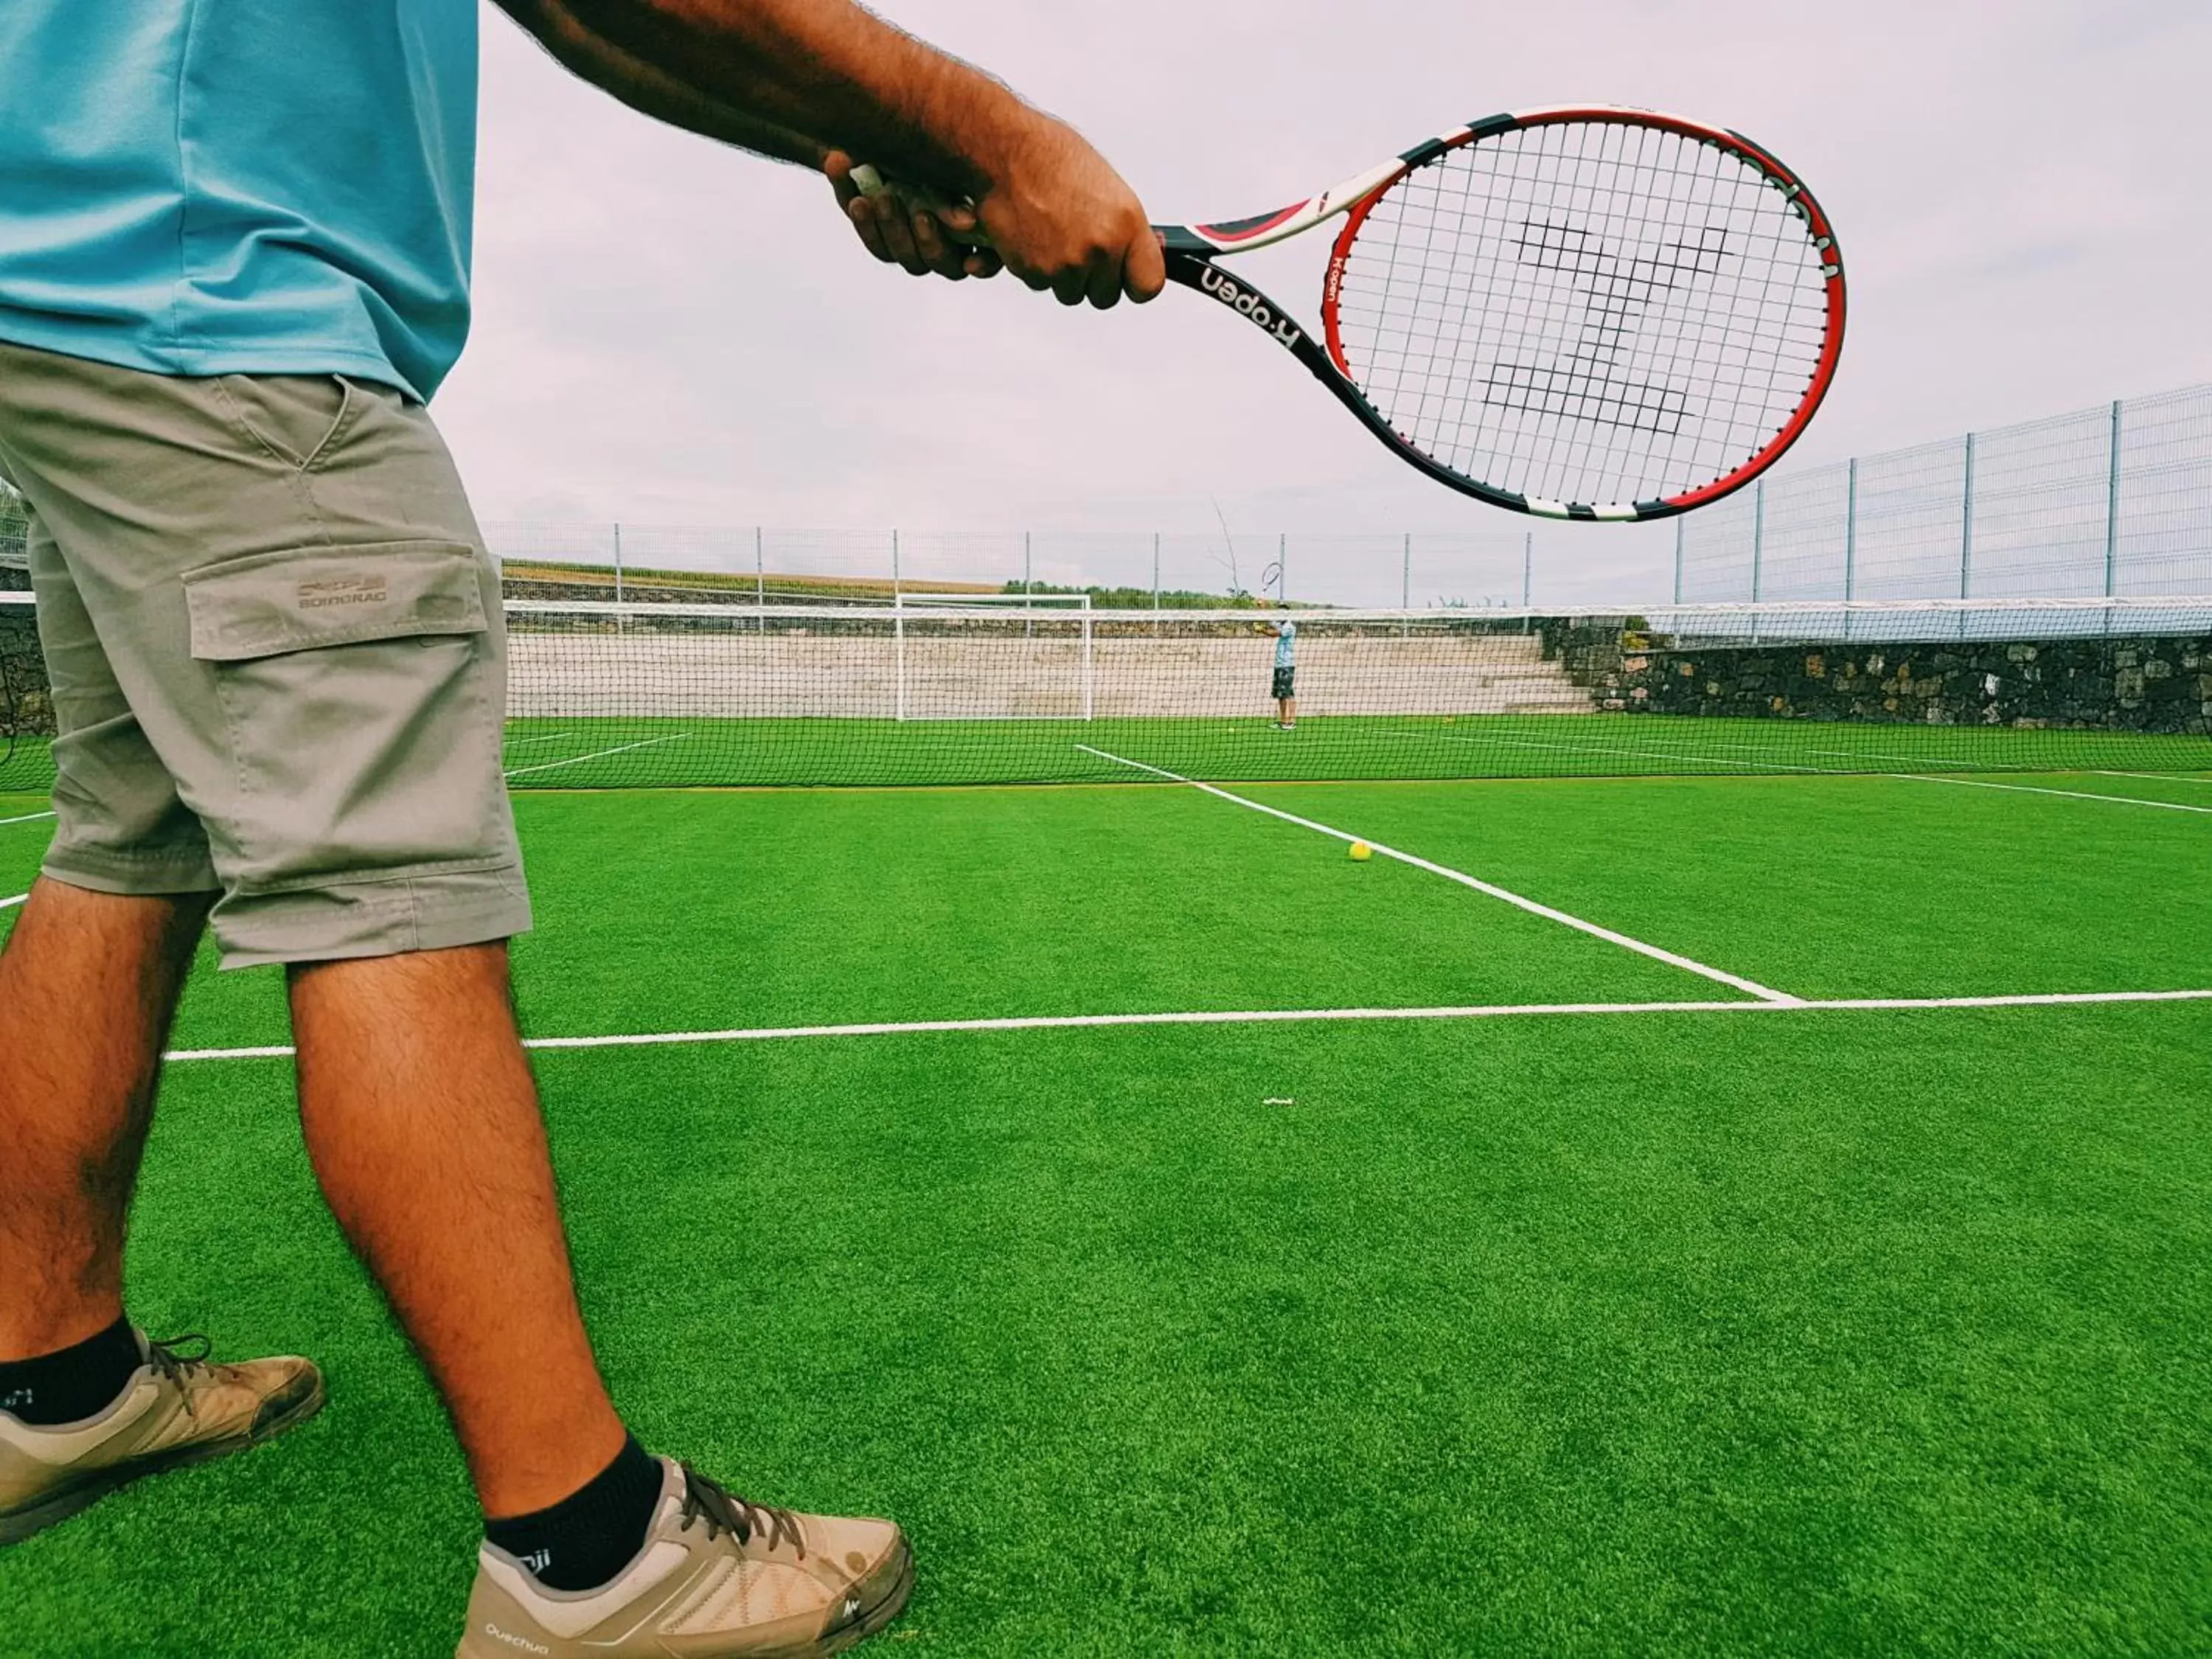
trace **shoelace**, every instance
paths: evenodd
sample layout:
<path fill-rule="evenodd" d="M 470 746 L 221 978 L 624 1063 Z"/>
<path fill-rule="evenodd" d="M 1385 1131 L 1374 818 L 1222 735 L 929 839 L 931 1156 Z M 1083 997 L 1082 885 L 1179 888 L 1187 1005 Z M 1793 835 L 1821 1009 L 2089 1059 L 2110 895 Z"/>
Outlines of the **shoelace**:
<path fill-rule="evenodd" d="M 729 1492 L 688 1466 L 684 1466 L 685 1486 L 678 1530 L 688 1530 L 695 1520 L 705 1522 L 710 1540 L 719 1530 L 729 1530 L 740 1544 L 748 1544 L 755 1532 L 765 1532 L 767 1547 L 771 1551 L 781 1542 L 789 1542 L 802 1559 L 805 1553 L 804 1540 L 796 1516 L 787 1510 L 756 1504 Z"/>
<path fill-rule="evenodd" d="M 179 1390 L 187 1414 L 198 1419 L 193 1392 L 181 1385 L 194 1371 L 208 1368 L 212 1343 L 204 1334 L 190 1333 L 173 1339 L 148 1339 L 148 1361 L 165 1378 L 179 1385 Z"/>

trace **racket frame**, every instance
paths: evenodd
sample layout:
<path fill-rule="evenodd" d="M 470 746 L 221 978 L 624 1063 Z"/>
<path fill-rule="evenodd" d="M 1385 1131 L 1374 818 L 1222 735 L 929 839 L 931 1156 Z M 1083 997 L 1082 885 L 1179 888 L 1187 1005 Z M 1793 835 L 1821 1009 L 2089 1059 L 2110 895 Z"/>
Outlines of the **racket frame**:
<path fill-rule="evenodd" d="M 1297 360 L 1399 458 L 1449 488 L 1506 509 L 1559 520 L 1627 521 L 1664 518 L 1705 506 L 1747 485 L 1773 465 L 1801 437 L 1832 384 L 1840 357 L 1847 307 L 1842 260 L 1831 222 L 1800 179 L 1764 148 L 1740 134 L 1674 115 L 1616 106 L 1570 105 L 1497 114 L 1453 128 L 1325 191 L 1267 214 L 1206 225 L 1159 226 L 1170 280 L 1212 298 L 1260 328 Z M 1399 433 L 1359 390 L 1346 357 L 1338 323 L 1337 296 L 1361 227 L 1376 202 L 1407 173 L 1449 151 L 1526 128 L 1579 122 L 1630 125 L 1668 131 L 1724 150 L 1758 169 L 1803 222 L 1811 246 L 1821 255 L 1827 306 L 1826 331 L 1807 392 L 1790 419 L 1754 455 L 1720 478 L 1674 496 L 1620 503 L 1567 503 L 1505 490 L 1470 477 L 1425 454 Z M 1255 286 L 1215 264 L 1218 257 L 1270 246 L 1297 236 L 1339 215 L 1344 216 L 1323 280 L 1322 335 L 1318 338 Z"/>

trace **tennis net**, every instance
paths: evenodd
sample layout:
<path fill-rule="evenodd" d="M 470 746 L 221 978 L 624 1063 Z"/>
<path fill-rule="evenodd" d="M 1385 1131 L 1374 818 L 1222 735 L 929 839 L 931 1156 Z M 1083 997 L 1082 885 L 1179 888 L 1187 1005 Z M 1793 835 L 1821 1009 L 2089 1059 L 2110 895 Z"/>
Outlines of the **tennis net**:
<path fill-rule="evenodd" d="M 510 669 L 506 768 L 515 788 L 1375 779 L 1617 775 L 2212 770 L 2212 597 L 2200 599 L 1674 606 L 1608 611 L 1093 611 L 1083 605 L 921 603 L 775 605 L 509 600 Z M 52 782 L 52 710 L 35 650 L 27 595 L 0 593 L 0 790 L 39 790 Z M 1296 729 L 1276 726 L 1274 619 L 1294 621 Z"/>

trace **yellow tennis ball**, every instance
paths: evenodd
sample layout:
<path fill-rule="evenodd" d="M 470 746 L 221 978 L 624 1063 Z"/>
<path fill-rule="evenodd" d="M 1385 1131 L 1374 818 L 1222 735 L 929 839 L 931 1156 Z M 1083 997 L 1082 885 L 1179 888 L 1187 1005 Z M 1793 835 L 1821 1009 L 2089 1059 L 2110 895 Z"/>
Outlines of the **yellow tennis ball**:
<path fill-rule="evenodd" d="M 1355 841 L 1351 843 L 1349 849 L 1349 857 L 1357 861 L 1364 861 L 1371 859 L 1373 853 L 1372 848 L 1364 842 Z"/>

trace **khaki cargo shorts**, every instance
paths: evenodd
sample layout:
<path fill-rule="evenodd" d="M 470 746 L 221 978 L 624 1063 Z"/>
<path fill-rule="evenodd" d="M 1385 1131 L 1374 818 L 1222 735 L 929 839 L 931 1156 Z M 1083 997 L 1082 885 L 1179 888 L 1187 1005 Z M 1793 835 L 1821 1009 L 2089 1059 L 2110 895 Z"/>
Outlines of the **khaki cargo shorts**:
<path fill-rule="evenodd" d="M 43 868 L 56 881 L 128 896 L 217 891 L 211 922 L 227 967 L 378 956 L 501 939 L 529 928 L 529 904 L 500 763 L 506 665 L 498 580 L 447 452 L 424 410 L 387 387 L 331 376 L 168 378 L 0 343 L 0 466 L 31 502 L 30 567 L 57 721 L 56 833 Z"/>

